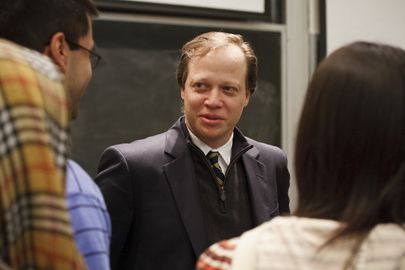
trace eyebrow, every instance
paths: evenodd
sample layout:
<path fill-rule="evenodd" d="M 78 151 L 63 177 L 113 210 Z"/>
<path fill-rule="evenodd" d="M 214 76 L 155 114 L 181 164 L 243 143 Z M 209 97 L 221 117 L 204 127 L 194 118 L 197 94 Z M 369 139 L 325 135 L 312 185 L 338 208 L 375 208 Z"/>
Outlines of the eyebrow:
<path fill-rule="evenodd" d="M 234 86 L 234 85 L 238 87 L 242 87 L 240 86 L 243 85 L 243 84 L 236 81 L 225 81 L 223 84 L 223 85 Z"/>

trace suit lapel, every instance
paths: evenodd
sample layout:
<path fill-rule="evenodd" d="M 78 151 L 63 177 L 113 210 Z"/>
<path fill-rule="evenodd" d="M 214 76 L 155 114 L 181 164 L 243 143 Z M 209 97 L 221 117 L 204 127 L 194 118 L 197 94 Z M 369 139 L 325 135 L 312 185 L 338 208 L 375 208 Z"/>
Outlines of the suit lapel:
<path fill-rule="evenodd" d="M 247 182 L 251 204 L 252 210 L 253 225 L 257 226 L 270 219 L 270 214 L 276 210 L 277 210 L 277 194 L 275 194 L 274 189 L 270 188 L 268 184 L 276 181 L 268 178 L 274 176 L 268 175 L 267 168 L 264 164 L 257 160 L 257 156 L 260 154 L 256 147 L 254 147 L 243 155 L 242 157 L 246 170 L 247 178 Z"/>
<path fill-rule="evenodd" d="M 200 205 L 197 183 L 195 177 L 193 159 L 187 145 L 186 140 L 182 132 L 178 121 L 174 127 L 168 132 L 166 140 L 166 153 L 172 156 L 174 160 L 170 162 L 163 167 L 166 176 L 172 191 L 181 217 L 192 246 L 197 258 L 208 246 L 207 239 L 203 219 L 202 211 Z"/>

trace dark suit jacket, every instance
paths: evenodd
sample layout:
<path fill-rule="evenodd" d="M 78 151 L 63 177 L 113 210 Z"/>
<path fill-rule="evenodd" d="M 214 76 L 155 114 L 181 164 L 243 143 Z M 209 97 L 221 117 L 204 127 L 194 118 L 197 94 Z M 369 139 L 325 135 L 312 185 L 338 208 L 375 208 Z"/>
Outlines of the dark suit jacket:
<path fill-rule="evenodd" d="M 190 150 L 186 142 L 186 138 L 180 126 L 181 117 L 167 132 L 128 144 L 115 145 L 106 149 L 103 154 L 99 166 L 99 173 L 95 179 L 104 196 L 112 220 L 111 263 L 112 269 L 173 269 L 180 270 L 195 269 L 196 258 L 209 246 L 207 242 L 197 185 L 194 173 L 194 165 Z M 252 208 L 253 224 L 256 226 L 281 213 L 289 212 L 289 200 L 288 196 L 289 178 L 286 155 L 278 148 L 246 138 L 253 147 L 242 156 L 247 176 L 247 184 Z"/>

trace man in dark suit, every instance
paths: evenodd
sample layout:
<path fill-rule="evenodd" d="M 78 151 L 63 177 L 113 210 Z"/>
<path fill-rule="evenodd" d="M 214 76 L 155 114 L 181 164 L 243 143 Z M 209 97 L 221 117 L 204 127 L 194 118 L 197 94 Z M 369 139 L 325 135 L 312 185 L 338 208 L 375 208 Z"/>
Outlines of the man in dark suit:
<path fill-rule="evenodd" d="M 209 245 L 219 240 L 234 237 L 280 214 L 289 212 L 287 156 L 278 148 L 258 142 L 246 137 L 235 127 L 256 86 L 257 72 L 257 60 L 251 48 L 239 35 L 217 32 L 211 32 L 199 36 L 184 45 L 177 73 L 177 79 L 181 87 L 181 96 L 184 102 L 184 114 L 167 132 L 127 144 L 121 144 L 107 148 L 102 155 L 96 180 L 105 198 L 112 221 L 111 260 L 112 269 L 172 269 L 181 270 L 194 269 L 197 258 Z"/>

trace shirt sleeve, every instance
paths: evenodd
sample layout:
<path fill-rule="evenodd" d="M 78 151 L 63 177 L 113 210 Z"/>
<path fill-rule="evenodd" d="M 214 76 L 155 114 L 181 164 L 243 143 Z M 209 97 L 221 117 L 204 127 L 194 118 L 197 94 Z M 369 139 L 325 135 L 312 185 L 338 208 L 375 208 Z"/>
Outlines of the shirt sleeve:
<path fill-rule="evenodd" d="M 227 270 L 231 269 L 232 262 L 232 258 L 234 254 L 235 248 L 238 244 L 239 238 L 235 238 L 228 240 L 224 240 L 213 245 L 206 250 L 199 258 L 197 262 L 196 269 L 199 270 Z"/>
<path fill-rule="evenodd" d="M 83 255 L 90 270 L 106 270 L 110 269 L 109 251 L 111 231 L 111 223 L 103 197 L 98 187 L 86 172 L 76 163 L 69 159 L 67 170 L 67 199 L 68 207 L 74 231 L 74 239 L 78 248 Z"/>

